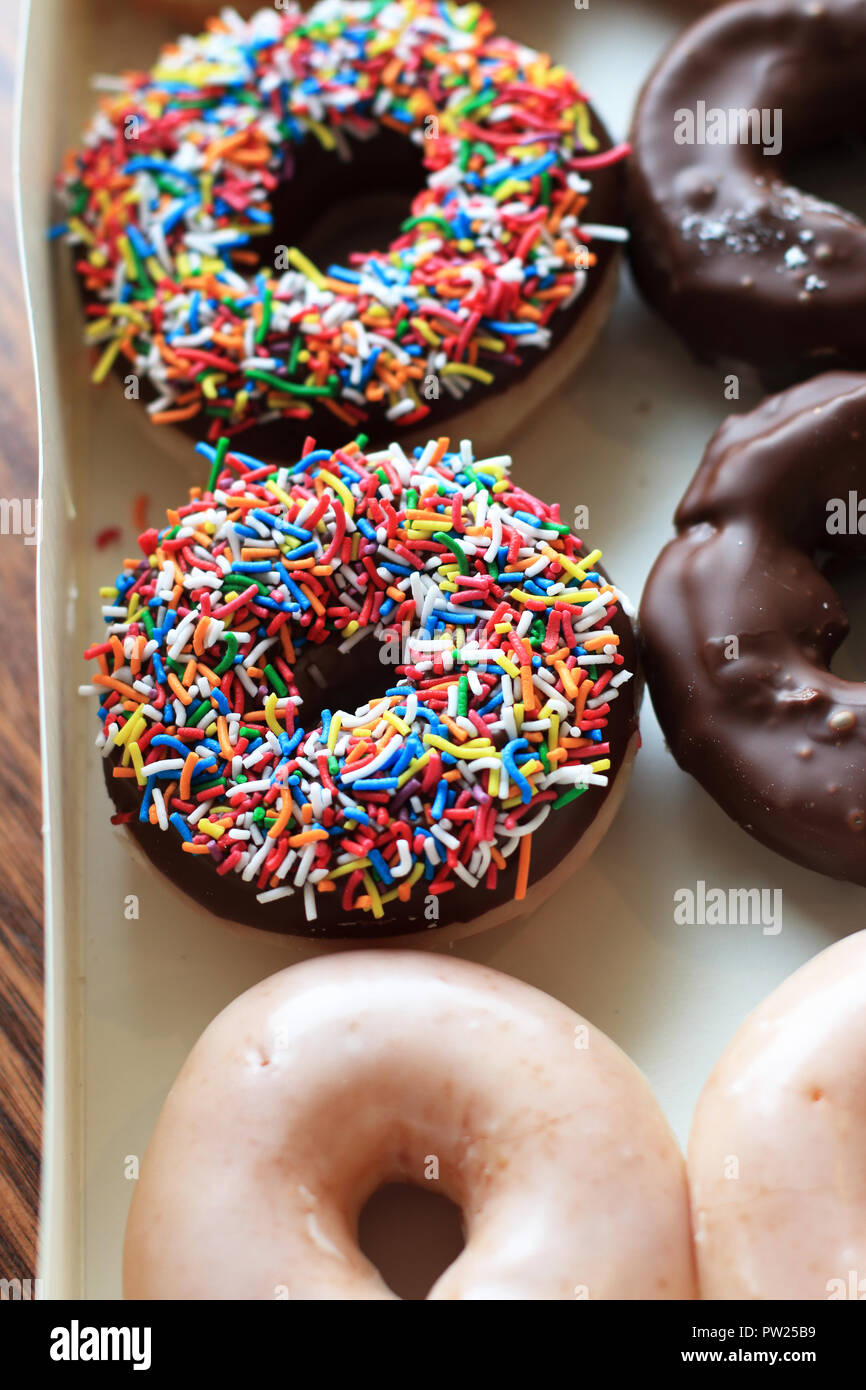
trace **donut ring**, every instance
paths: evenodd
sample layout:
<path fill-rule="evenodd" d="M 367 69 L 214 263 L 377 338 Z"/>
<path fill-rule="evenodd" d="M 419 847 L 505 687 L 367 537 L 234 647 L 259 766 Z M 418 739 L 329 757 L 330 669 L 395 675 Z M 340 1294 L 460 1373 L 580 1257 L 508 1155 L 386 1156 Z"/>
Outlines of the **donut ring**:
<path fill-rule="evenodd" d="M 828 664 L 849 630 L 842 603 L 812 558 L 819 549 L 844 557 L 866 554 L 863 534 L 835 534 L 839 504 L 848 509 L 850 492 L 866 492 L 866 376 L 840 373 L 822 376 L 769 399 L 749 414 L 729 419 L 715 434 L 675 517 L 678 536 L 659 556 L 647 582 L 640 613 L 647 675 L 660 725 L 679 765 L 696 777 L 730 816 L 763 843 L 796 862 L 826 874 L 866 885 L 866 686 L 832 675 Z"/>
<path fill-rule="evenodd" d="M 608 1038 L 559 1002 L 521 982 L 476 964 L 420 952 L 333 954 L 288 968 L 252 988 L 228 1006 L 201 1036 L 169 1093 L 144 1158 L 126 1228 L 123 1293 L 133 1299 L 385 1300 L 395 1296 L 357 1246 L 357 1218 L 368 1197 L 387 1181 L 434 1182 L 463 1210 L 467 1246 L 427 1295 L 433 1300 L 694 1298 L 694 1270 L 684 1163 L 646 1079 Z"/>
<path fill-rule="evenodd" d="M 58 230 L 78 249 L 77 269 L 89 306 L 88 341 L 100 349 L 93 379 L 100 381 L 118 364 L 147 383 L 152 421 L 189 425 L 199 439 L 273 426 L 256 447 L 298 445 L 308 430 L 334 448 L 360 427 L 384 432 L 434 424 L 486 391 L 511 389 L 581 317 L 597 332 L 603 312 L 586 313 L 604 283 L 606 304 L 613 293 L 617 228 L 603 225 L 620 217 L 620 160 L 575 81 L 546 57 L 497 35 L 488 13 L 424 0 L 336 4 L 329 0 L 305 14 L 296 5 L 264 8 L 247 22 L 224 11 L 199 38 L 184 37 L 163 52 L 153 72 L 127 75 L 104 101 L 80 149 L 69 157 L 60 183 L 71 215 Z M 353 253 L 347 264 L 318 267 L 299 248 L 308 227 L 339 195 L 394 188 L 412 197 L 410 213 L 387 249 Z"/>
<path fill-rule="evenodd" d="M 444 437 L 407 457 L 399 445 L 365 454 L 355 442 L 336 452 L 308 447 L 298 464 L 278 469 L 220 446 L 199 446 L 211 463 L 211 480 L 168 516 L 168 526 L 141 535 L 142 561 L 128 560 L 105 606 L 106 639 L 92 646 L 106 780 L 118 816 L 161 870 L 219 916 L 274 931 L 347 937 L 392 935 L 461 923 L 491 925 L 545 895 L 596 846 L 619 802 L 637 741 L 634 637 L 618 595 L 553 507 L 538 501 L 509 478 L 510 458 L 475 460 L 468 440 L 454 453 Z"/>
<path fill-rule="evenodd" d="M 634 117 L 629 180 L 632 214 L 632 265 L 642 292 L 703 360 L 732 359 L 753 364 L 775 386 L 835 367 L 866 368 L 866 227 L 856 216 L 788 185 L 784 179 L 784 162 L 794 153 L 849 133 L 863 112 L 863 73 L 866 68 L 866 7 L 858 0 L 742 0 L 704 15 L 677 40 L 646 84 Z M 729 113 L 765 112 L 767 147 L 781 137 L 783 157 L 763 154 L 764 143 L 731 142 Z M 716 112 L 723 112 L 727 123 L 726 143 L 676 143 L 690 134 L 688 120 L 694 115 L 694 139 L 725 134 Z"/>
<path fill-rule="evenodd" d="M 698 1101 L 690 1137 L 688 1167 L 701 1295 L 705 1299 L 764 1299 L 805 1300 L 863 1298 L 866 1263 L 866 1180 L 863 1157 L 866 1134 L 866 933 L 860 932 L 828 948 L 791 976 L 750 1014 L 720 1058 Z"/>

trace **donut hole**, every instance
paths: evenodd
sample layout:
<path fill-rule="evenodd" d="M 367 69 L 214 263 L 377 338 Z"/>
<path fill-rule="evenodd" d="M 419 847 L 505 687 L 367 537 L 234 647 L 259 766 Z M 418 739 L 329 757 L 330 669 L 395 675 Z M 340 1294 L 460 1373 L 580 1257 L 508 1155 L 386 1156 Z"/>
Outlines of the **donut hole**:
<path fill-rule="evenodd" d="M 284 176 L 272 198 L 273 230 L 259 240 L 258 250 L 262 266 L 272 270 L 277 248 L 296 246 L 324 272 L 332 262 L 348 267 L 350 255 L 384 250 L 399 233 L 401 222 L 410 215 L 411 200 L 425 185 L 422 150 L 405 135 L 383 128 L 368 140 L 346 137 L 352 156 L 345 160 L 333 152 L 327 152 L 312 138 L 290 146 Z"/>
<path fill-rule="evenodd" d="M 791 184 L 814 197 L 843 208 L 866 223 L 866 180 L 863 173 L 866 168 L 866 140 L 855 134 L 846 134 L 843 138 L 798 151 L 785 160 L 785 177 Z"/>
<path fill-rule="evenodd" d="M 358 1239 L 361 1250 L 376 1267 L 389 1288 L 402 1299 L 415 1301 L 424 1299 L 436 1281 L 461 1253 L 465 1245 L 460 1208 L 440 1191 L 403 1182 L 389 1182 L 379 1187 L 366 1202 L 359 1216 Z"/>
<path fill-rule="evenodd" d="M 309 730 L 319 724 L 323 710 L 354 712 L 368 703 L 375 704 L 398 679 L 395 666 L 386 660 L 392 650 L 385 643 L 377 640 L 372 627 L 347 653 L 340 653 L 340 639 L 305 647 L 293 671 L 298 691 L 303 700 L 298 717 L 299 726 Z"/>
<path fill-rule="evenodd" d="M 832 656 L 830 666 L 832 673 L 842 679 L 854 682 L 866 682 L 866 591 L 866 555 L 833 555 L 819 565 L 824 576 L 831 584 L 842 605 L 849 622 L 849 631 Z"/>

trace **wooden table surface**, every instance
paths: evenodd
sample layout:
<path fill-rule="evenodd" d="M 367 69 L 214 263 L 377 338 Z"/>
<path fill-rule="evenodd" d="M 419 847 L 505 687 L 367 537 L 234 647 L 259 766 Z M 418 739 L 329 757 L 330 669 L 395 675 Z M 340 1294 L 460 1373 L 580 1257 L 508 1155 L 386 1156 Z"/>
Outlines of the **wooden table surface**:
<path fill-rule="evenodd" d="M 0 1278 L 32 1278 L 35 1273 L 41 1117 L 42 1023 L 42 857 L 35 624 L 35 548 L 18 535 L 0 534 L 0 798 L 3 847 L 0 874 Z M 0 499 L 33 499 L 37 493 L 37 440 L 35 393 L 14 223 L 12 152 L 14 95 L 19 32 L 18 5 L 7 0 L 0 8 L 0 355 Z"/>

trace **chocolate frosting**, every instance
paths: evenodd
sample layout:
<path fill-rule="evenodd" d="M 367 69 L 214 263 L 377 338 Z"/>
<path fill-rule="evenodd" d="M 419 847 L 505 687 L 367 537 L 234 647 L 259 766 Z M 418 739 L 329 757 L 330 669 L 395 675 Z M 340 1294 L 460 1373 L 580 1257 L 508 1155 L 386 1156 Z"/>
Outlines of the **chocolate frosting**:
<path fill-rule="evenodd" d="M 760 841 L 803 866 L 866 885 L 866 686 L 831 674 L 828 665 L 849 630 L 842 603 L 815 560 L 822 554 L 849 559 L 866 555 L 866 515 L 861 535 L 856 522 L 856 495 L 866 498 L 866 375 L 826 374 L 765 401 L 750 414 L 731 418 L 717 431 L 675 516 L 678 537 L 663 550 L 650 575 L 640 610 L 645 667 L 657 715 L 673 754 L 733 818 Z M 838 505 L 854 527 L 835 534 Z"/>
<path fill-rule="evenodd" d="M 306 920 L 302 894 L 262 904 L 256 900 L 256 886 L 233 873 L 219 876 L 209 858 L 184 854 L 177 834 L 138 820 L 141 794 L 134 780 L 114 778 L 111 770 L 120 763 L 120 750 L 103 761 L 107 789 L 117 811 L 133 814 L 126 827 L 154 865 L 187 894 L 220 918 L 277 933 L 310 937 L 364 940 L 385 938 L 468 923 L 514 898 L 518 856 L 512 854 L 492 891 L 482 884 L 475 888 L 456 878 L 454 888 L 438 897 L 438 918 L 425 916 L 425 883 L 420 880 L 406 903 L 398 899 L 385 905 L 385 917 L 376 919 L 364 912 L 346 913 L 341 906 L 341 892 L 317 895 L 317 920 Z M 619 688 L 618 698 L 611 701 L 605 737 L 610 746 L 611 769 L 608 787 L 594 785 L 574 801 L 551 814 L 533 836 L 528 889 L 546 877 L 574 847 L 603 807 L 637 726 L 642 689 L 635 632 L 621 605 L 609 625 L 620 637 L 619 650 L 634 678 Z M 307 723 L 317 720 L 323 707 L 358 707 L 382 689 L 387 669 L 379 661 L 379 644 L 371 637 L 353 648 L 350 656 L 340 655 L 335 643 L 300 651 L 294 670 Z"/>
<path fill-rule="evenodd" d="M 768 382 L 779 385 L 834 367 L 866 368 L 866 227 L 857 217 L 785 183 L 785 166 L 794 157 L 866 129 L 866 4 L 857 0 L 744 0 L 709 13 L 686 31 L 664 57 L 645 86 L 634 119 L 628 186 L 632 227 L 631 257 L 634 274 L 645 297 L 683 336 L 698 357 L 712 361 L 730 359 L 754 364 Z M 761 143 L 677 143 L 678 112 L 698 112 L 699 101 L 705 111 L 763 111 L 781 124 L 781 154 L 766 156 Z"/>

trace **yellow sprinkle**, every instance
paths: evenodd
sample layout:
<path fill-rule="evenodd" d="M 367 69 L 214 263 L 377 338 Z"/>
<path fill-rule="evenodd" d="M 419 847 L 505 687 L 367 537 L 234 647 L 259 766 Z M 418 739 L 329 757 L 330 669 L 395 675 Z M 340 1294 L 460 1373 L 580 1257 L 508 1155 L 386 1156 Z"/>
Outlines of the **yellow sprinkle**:
<path fill-rule="evenodd" d="M 411 324 L 416 330 L 431 346 L 438 347 L 442 341 L 441 337 L 437 335 L 423 319 L 419 317 L 415 317 L 409 320 Z"/>
<path fill-rule="evenodd" d="M 123 234 L 117 238 L 117 245 L 123 260 L 126 274 L 129 279 L 135 279 L 137 273 L 137 269 L 128 238 Z"/>
<path fill-rule="evenodd" d="M 413 886 L 424 873 L 424 864 L 419 861 L 413 868 L 410 874 L 399 882 Z M 394 888 L 381 895 L 380 899 L 383 905 L 395 900 L 399 897 L 399 888 Z"/>
<path fill-rule="evenodd" d="M 513 678 L 519 677 L 519 668 L 499 651 L 492 658 L 507 674 Z"/>
<path fill-rule="evenodd" d="M 512 624 L 509 622 L 502 622 L 494 625 L 494 629 L 497 634 L 505 634 L 512 631 Z"/>
<path fill-rule="evenodd" d="M 356 859 L 346 864 L 340 866 L 329 872 L 327 876 L 329 879 L 333 879 L 344 876 L 353 872 L 358 869 L 370 866 L 370 861 L 367 857 Z"/>
<path fill-rule="evenodd" d="M 353 517 L 354 513 L 354 500 L 349 490 L 341 480 L 324 468 L 320 470 L 319 475 L 325 482 L 330 485 L 340 498 L 348 515 Z"/>
<path fill-rule="evenodd" d="M 576 589 L 569 589 L 554 595 L 529 594 L 518 587 L 510 591 L 510 597 L 523 602 L 538 602 L 548 604 L 554 604 L 558 602 L 571 602 L 579 599 L 585 599 L 591 591 L 587 591 Z"/>
<path fill-rule="evenodd" d="M 304 274 L 322 291 L 326 288 L 325 278 L 309 258 L 304 255 L 298 248 L 293 247 L 288 250 L 287 259 L 292 266 Z"/>
<path fill-rule="evenodd" d="M 384 720 L 389 723 L 405 737 L 411 732 L 410 726 L 391 711 L 385 711 L 383 715 Z M 339 719 L 339 714 L 334 718 Z"/>
<path fill-rule="evenodd" d="M 195 829 L 203 831 L 215 839 L 220 839 L 226 832 L 226 827 L 212 821 L 205 817 L 198 821 Z"/>
<path fill-rule="evenodd" d="M 370 898 L 371 902 L 372 911 L 375 918 L 380 918 L 385 915 L 382 903 L 378 890 L 370 875 L 366 871 L 363 875 L 363 880 L 367 893 Z"/>
<path fill-rule="evenodd" d="M 359 628 L 358 620 L 352 619 L 346 625 L 341 634 L 342 637 L 346 638 L 354 634 Z"/>
<path fill-rule="evenodd" d="M 333 715 L 330 723 L 327 744 L 328 752 L 333 753 L 341 727 L 341 714 L 338 712 Z"/>
<path fill-rule="evenodd" d="M 336 140 L 331 130 L 324 125 L 307 117 L 306 124 L 311 131 L 315 134 L 324 148 L 329 151 L 336 148 Z"/>
<path fill-rule="evenodd" d="M 603 772 L 609 770 L 611 766 L 610 760 L 606 758 L 592 762 L 590 765 L 594 772 Z"/>
<path fill-rule="evenodd" d="M 439 369 L 441 375 L 461 375 L 477 380 L 489 385 L 494 379 L 493 373 L 470 363 L 448 363 Z"/>
<path fill-rule="evenodd" d="M 404 773 L 399 776 L 398 781 L 398 790 L 421 770 L 425 767 L 430 760 L 431 754 L 429 751 L 411 763 Z"/>
<path fill-rule="evenodd" d="M 139 786 L 145 786 L 147 779 L 144 770 L 144 763 L 140 748 L 137 742 L 129 745 L 133 766 L 135 770 L 137 782 Z"/>
<path fill-rule="evenodd" d="M 566 556 L 556 551 L 546 543 L 542 543 L 540 547 L 542 551 L 548 558 L 557 563 L 568 573 L 574 577 L 579 578 L 583 577 L 578 564 Z"/>
<path fill-rule="evenodd" d="M 426 733 L 423 737 L 423 742 L 462 760 L 494 756 L 496 751 L 489 739 L 483 740 L 472 740 L 463 745 L 459 745 L 444 739 L 437 735 Z"/>
<path fill-rule="evenodd" d="M 499 186 L 494 196 L 496 202 L 501 203 L 506 201 L 513 195 L 529 191 L 530 186 L 528 181 L 524 179 L 521 180 L 510 178 L 503 181 Z"/>
<path fill-rule="evenodd" d="M 265 484 L 265 489 L 273 495 L 285 506 L 291 509 L 293 505 L 292 501 L 282 488 L 279 487 L 273 480 L 269 479 Z"/>
<path fill-rule="evenodd" d="M 95 246 L 95 239 L 93 235 L 84 223 L 78 217 L 70 217 L 67 224 L 70 231 L 74 233 L 89 246 Z"/>
<path fill-rule="evenodd" d="M 100 357 L 91 374 L 91 381 L 95 384 L 100 384 L 104 381 L 112 367 L 122 345 L 123 337 L 116 337 L 107 347 Z"/>
<path fill-rule="evenodd" d="M 602 557 L 602 550 L 596 549 L 578 562 L 579 570 L 584 573 L 588 570 L 593 569 L 596 564 Z"/>
<path fill-rule="evenodd" d="M 563 113 L 564 119 L 574 119 L 576 125 L 581 146 L 587 151 L 594 152 L 599 148 L 599 141 L 593 133 L 588 109 L 585 103 L 580 103 Z"/>
<path fill-rule="evenodd" d="M 269 729 L 279 737 L 286 731 L 277 721 L 276 713 L 277 697 L 275 692 L 271 692 L 268 696 L 265 702 L 265 718 Z"/>

